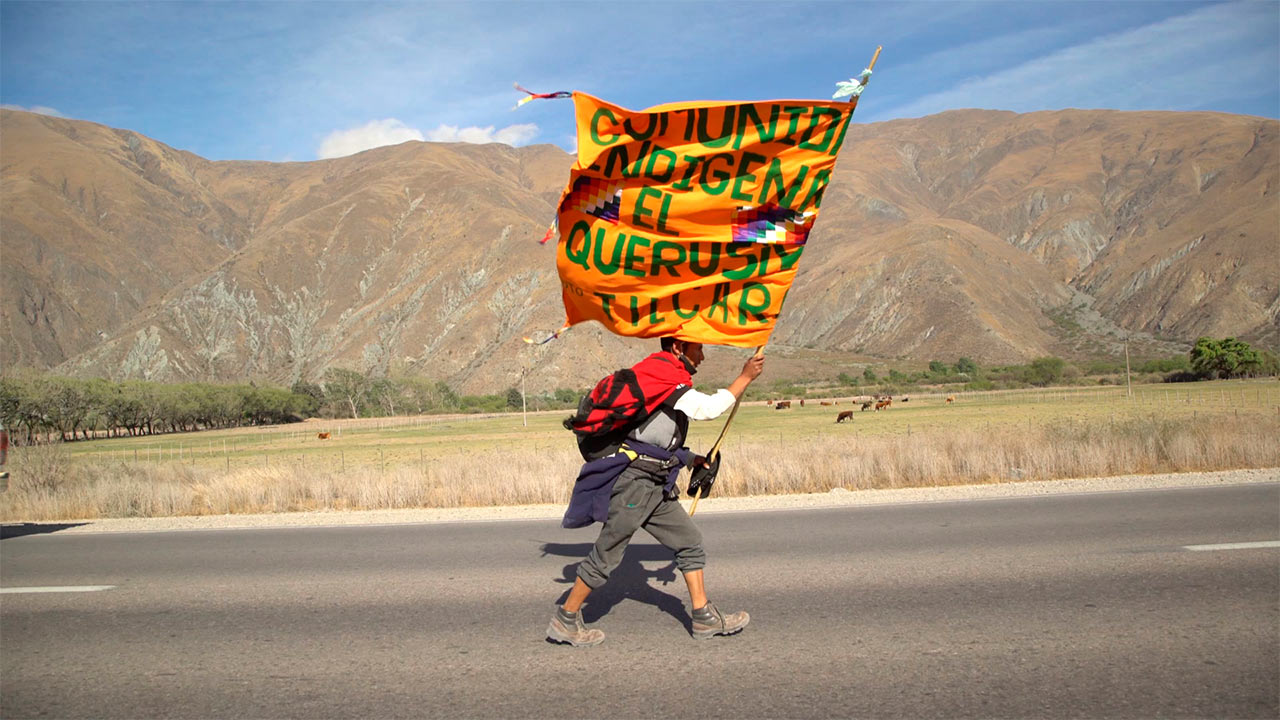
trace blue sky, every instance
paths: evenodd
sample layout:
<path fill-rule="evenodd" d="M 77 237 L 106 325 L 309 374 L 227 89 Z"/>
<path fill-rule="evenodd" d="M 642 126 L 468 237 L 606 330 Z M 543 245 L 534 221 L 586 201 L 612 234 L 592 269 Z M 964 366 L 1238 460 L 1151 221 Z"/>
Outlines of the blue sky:
<path fill-rule="evenodd" d="M 355 3 L 333 2 L 26 2 L 0 1 L 0 104 L 132 130 L 212 160 L 306 161 L 410 139 L 528 144 L 548 141 L 572 150 L 573 121 L 571 101 L 536 101 L 515 111 L 514 80 L 536 91 L 581 90 L 633 109 L 674 101 L 830 97 L 837 81 L 859 73 L 878 44 L 885 46 L 854 121 L 866 123 L 972 107 L 1028 112 L 1047 109 L 1204 110 L 1280 117 L 1280 2 L 809 2 L 474 2 Z"/>

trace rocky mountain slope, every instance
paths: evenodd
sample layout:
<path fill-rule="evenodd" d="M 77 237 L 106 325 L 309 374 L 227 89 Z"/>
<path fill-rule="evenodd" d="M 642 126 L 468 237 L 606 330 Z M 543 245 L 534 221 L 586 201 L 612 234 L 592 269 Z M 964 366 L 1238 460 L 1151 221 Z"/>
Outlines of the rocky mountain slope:
<path fill-rule="evenodd" d="M 549 344 L 531 348 L 521 337 L 560 326 L 563 316 L 551 247 L 538 245 L 573 159 L 553 146 L 454 145 L 413 142 L 338 159 L 301 163 L 211 162 L 133 133 L 90 123 L 0 110 L 0 364 L 96 375 L 166 379 L 317 379 L 331 364 L 375 372 L 418 372 L 475 393 L 515 385 L 527 369 L 531 389 L 581 385 L 635 357 L 636 345 L 586 325 Z M 1076 356 L 1116 353 L 1127 334 L 1146 352 L 1171 352 L 1202 335 L 1237 335 L 1273 348 L 1280 340 L 1280 148 L 1275 120 L 1208 113 L 1069 111 L 1024 114 L 966 111 L 852 127 L 772 347 L 795 376 L 860 357 L 1016 362 L 1047 354 Z"/>

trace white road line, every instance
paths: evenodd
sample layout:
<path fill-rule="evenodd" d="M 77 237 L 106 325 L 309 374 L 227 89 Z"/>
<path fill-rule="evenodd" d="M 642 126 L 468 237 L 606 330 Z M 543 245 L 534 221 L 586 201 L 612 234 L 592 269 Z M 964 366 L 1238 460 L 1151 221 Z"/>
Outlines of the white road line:
<path fill-rule="evenodd" d="M 94 592 L 112 589 L 117 586 L 107 585 L 95 585 L 93 586 L 56 586 L 0 588 L 0 594 L 39 593 Z"/>
<path fill-rule="evenodd" d="M 1196 545 L 1183 546 L 1185 550 L 1194 551 L 1207 551 L 1230 550 L 1246 549 L 1269 548 L 1280 548 L 1280 540 L 1268 541 L 1216 544 Z"/>

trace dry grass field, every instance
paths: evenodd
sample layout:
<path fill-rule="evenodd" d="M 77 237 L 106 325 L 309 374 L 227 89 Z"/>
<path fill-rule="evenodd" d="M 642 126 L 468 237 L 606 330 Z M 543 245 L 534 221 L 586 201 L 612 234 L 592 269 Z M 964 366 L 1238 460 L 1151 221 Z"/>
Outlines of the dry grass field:
<path fill-rule="evenodd" d="M 715 491 L 725 496 L 970 483 L 1280 466 L 1280 381 L 1270 380 L 1136 386 L 1131 398 L 1122 386 L 958 393 L 948 405 L 945 394 L 915 395 L 882 411 L 861 411 L 851 397 L 810 398 L 783 411 L 755 403 L 741 407 L 724 443 L 725 462 Z M 566 502 L 580 460 L 558 412 L 528 414 L 526 426 L 519 413 L 487 416 L 438 416 L 332 421 L 143 438 L 123 438 L 10 450 L 11 488 L 0 496 L 0 522 L 339 509 L 442 507 Z M 724 422 L 718 420 L 694 424 L 690 445 L 696 450 L 711 445 Z M 841 410 L 854 410 L 849 422 L 834 422 Z"/>

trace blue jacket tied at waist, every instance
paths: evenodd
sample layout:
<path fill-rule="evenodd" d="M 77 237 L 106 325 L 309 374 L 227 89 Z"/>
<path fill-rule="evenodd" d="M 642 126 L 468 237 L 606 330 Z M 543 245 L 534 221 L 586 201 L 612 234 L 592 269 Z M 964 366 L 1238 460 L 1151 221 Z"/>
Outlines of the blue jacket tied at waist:
<path fill-rule="evenodd" d="M 670 451 L 660 447 L 628 439 L 622 450 L 615 454 L 587 462 L 582 466 L 575 482 L 570 502 L 562 521 L 563 528 L 578 528 L 588 526 L 595 522 L 603 522 L 607 519 L 609 503 L 613 487 L 620 475 L 633 461 L 632 455 L 627 453 L 628 449 L 642 456 L 668 463 L 674 458 L 677 462 L 668 470 L 664 489 L 669 495 L 674 488 L 680 469 L 691 464 L 693 460 L 693 453 L 685 448 Z"/>

